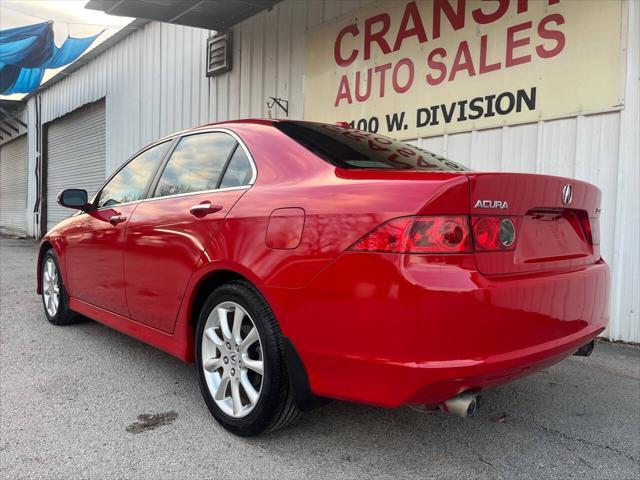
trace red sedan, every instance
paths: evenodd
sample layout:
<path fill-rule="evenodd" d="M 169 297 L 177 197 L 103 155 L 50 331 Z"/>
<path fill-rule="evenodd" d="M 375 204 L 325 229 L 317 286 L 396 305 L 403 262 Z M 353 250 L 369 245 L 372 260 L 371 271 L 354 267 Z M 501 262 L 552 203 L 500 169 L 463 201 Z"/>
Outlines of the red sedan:
<path fill-rule="evenodd" d="M 210 125 L 171 135 L 139 151 L 114 174 L 90 201 L 85 190 L 61 191 L 59 203 L 79 211 L 52 229 L 42 241 L 38 264 L 38 286 L 49 322 L 59 326 L 87 316 L 195 364 L 202 393 L 210 412 L 227 429 L 239 435 L 252 435 L 282 427 L 325 397 L 392 407 L 415 405 L 470 416 L 475 412 L 475 397 L 484 389 L 547 367 L 574 353 L 588 355 L 608 320 L 609 270 L 599 252 L 600 190 L 578 180 L 539 175 L 477 172 L 410 144 L 341 126 L 293 121 L 249 120 Z"/>

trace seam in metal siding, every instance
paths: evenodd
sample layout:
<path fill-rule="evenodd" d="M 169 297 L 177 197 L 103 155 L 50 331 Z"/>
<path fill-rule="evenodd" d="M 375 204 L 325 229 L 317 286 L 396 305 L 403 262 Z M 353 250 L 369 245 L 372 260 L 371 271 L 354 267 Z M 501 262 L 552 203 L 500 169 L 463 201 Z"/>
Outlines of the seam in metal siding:
<path fill-rule="evenodd" d="M 98 102 L 50 123 L 47 134 L 48 152 L 47 187 L 47 230 L 51 229 L 57 223 L 73 214 L 76 211 L 57 205 L 57 196 L 60 191 L 66 188 L 79 188 L 87 190 L 90 199 L 105 180 L 105 157 L 106 153 L 105 116 L 104 102 Z"/>
<path fill-rule="evenodd" d="M 28 163 L 27 142 L 27 136 L 24 135 L 0 146 L 0 230 L 4 233 L 21 236 L 27 236 L 27 217 L 26 212 L 28 188 L 28 174 L 27 167 Z"/>

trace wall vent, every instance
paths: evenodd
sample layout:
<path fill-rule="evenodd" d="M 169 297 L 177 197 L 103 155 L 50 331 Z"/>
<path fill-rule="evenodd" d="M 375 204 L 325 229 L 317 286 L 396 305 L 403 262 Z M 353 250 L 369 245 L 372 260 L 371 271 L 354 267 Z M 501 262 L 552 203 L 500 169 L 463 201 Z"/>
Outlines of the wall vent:
<path fill-rule="evenodd" d="M 231 70 L 232 44 L 232 32 L 230 31 L 222 34 L 218 34 L 207 39 L 206 76 L 209 77 L 224 73 Z"/>

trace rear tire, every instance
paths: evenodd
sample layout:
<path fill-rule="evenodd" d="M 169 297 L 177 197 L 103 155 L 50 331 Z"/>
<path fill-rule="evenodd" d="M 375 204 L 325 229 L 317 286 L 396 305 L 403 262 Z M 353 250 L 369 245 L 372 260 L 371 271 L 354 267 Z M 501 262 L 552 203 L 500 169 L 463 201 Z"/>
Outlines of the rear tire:
<path fill-rule="evenodd" d="M 50 249 L 43 255 L 41 267 L 41 275 L 42 297 L 45 314 L 48 321 L 53 324 L 59 326 L 77 323 L 83 319 L 68 308 L 68 297 L 64 283 L 60 271 L 58 260 L 54 250 Z"/>
<path fill-rule="evenodd" d="M 293 397 L 293 393 L 289 380 L 280 330 L 271 308 L 256 288 L 246 281 L 234 281 L 217 288 L 208 297 L 200 313 L 196 331 L 196 367 L 199 385 L 206 404 L 214 418 L 227 430 L 239 436 L 250 436 L 277 430 L 294 422 L 300 414 Z"/>

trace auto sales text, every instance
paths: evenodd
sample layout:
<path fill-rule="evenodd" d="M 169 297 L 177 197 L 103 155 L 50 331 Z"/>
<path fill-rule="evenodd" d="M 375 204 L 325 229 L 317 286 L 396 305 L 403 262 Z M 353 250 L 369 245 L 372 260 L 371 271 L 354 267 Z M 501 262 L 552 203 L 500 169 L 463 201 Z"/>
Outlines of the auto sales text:
<path fill-rule="evenodd" d="M 334 101 L 334 107 L 367 101 L 372 98 L 383 98 L 391 90 L 396 94 L 404 94 L 416 86 L 433 87 L 453 81 L 460 76 L 474 77 L 532 62 L 534 56 L 545 59 L 555 57 L 563 51 L 566 39 L 562 29 L 566 19 L 560 13 L 549 13 L 534 24 L 531 20 L 518 22 L 518 15 L 528 12 L 528 0 L 497 0 L 475 4 L 463 1 L 433 0 L 431 12 L 422 12 L 415 1 L 407 2 L 397 31 L 392 31 L 390 14 L 382 13 L 364 19 L 363 25 L 353 24 L 347 25 L 337 34 L 334 44 L 334 61 L 338 67 L 345 68 L 357 63 L 372 62 L 375 54 L 376 64 L 364 70 L 350 71 L 341 75 Z M 465 27 L 465 22 L 472 22 L 479 26 L 496 22 L 504 16 L 513 4 L 516 14 L 513 24 L 505 28 L 505 49 L 489 58 L 489 45 L 501 44 L 488 34 L 481 35 L 478 45 L 462 39 L 453 52 L 439 45 L 427 51 L 422 59 L 405 57 L 393 62 L 380 63 L 384 56 L 401 50 L 403 43 L 409 40 L 426 45 L 444 35 L 443 30 L 448 29 L 455 31 Z M 551 6 L 561 0 L 544 0 Z M 470 17 L 466 15 L 467 8 L 472 8 Z"/>

